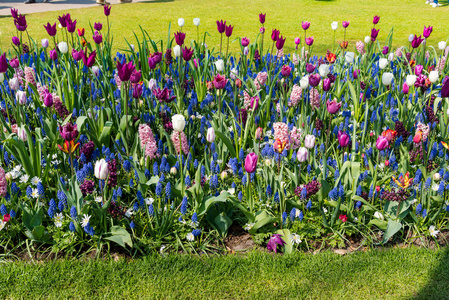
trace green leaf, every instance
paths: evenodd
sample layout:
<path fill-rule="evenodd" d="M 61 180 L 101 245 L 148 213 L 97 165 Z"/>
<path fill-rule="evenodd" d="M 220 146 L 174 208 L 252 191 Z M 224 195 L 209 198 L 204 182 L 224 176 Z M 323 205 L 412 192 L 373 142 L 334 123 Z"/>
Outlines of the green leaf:
<path fill-rule="evenodd" d="M 290 236 L 291 236 L 291 233 L 289 229 L 280 229 L 276 231 L 276 234 L 280 234 L 282 235 L 282 239 L 287 243 L 284 246 L 284 254 L 291 254 L 293 250 L 293 247 Z"/>
<path fill-rule="evenodd" d="M 216 136 L 218 136 L 223 142 L 226 146 L 231 155 L 231 157 L 236 157 L 236 154 L 235 149 L 232 144 L 228 137 L 226 136 L 222 133 L 218 131 L 215 131 Z"/>
<path fill-rule="evenodd" d="M 198 216 L 204 215 L 207 212 L 211 205 L 212 205 L 219 202 L 226 202 L 228 198 L 228 197 L 232 196 L 227 192 L 224 192 L 219 195 L 220 196 L 214 197 L 208 197 L 204 198 L 197 212 Z"/>
<path fill-rule="evenodd" d="M 382 244 L 384 244 L 395 234 L 402 228 L 402 224 L 396 221 L 394 221 L 390 219 L 388 222 L 386 230 L 384 233 L 383 238 Z"/>
<path fill-rule="evenodd" d="M 259 229 L 267 224 L 275 222 L 278 218 L 275 217 L 269 213 L 265 210 L 263 210 L 256 213 L 255 222 L 255 223 L 249 232 L 252 234 L 256 232 Z"/>
<path fill-rule="evenodd" d="M 132 249 L 133 245 L 132 240 L 130 235 L 126 229 L 120 226 L 113 226 L 110 233 L 113 234 L 109 237 L 104 238 L 108 240 L 115 242 L 125 248 L 126 248 L 126 244 L 130 246 Z"/>

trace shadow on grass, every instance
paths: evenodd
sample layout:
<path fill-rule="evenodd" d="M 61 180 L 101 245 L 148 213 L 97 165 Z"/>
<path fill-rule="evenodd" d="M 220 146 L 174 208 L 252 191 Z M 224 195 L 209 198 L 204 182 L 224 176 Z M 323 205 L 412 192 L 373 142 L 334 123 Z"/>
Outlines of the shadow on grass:
<path fill-rule="evenodd" d="M 445 247 L 443 251 L 440 252 L 439 262 L 438 267 L 433 270 L 432 273 L 431 278 L 427 284 L 420 290 L 417 293 L 412 299 L 449 299 L 449 289 L 447 285 L 449 282 L 449 247 Z"/>
<path fill-rule="evenodd" d="M 169 2 L 173 2 L 176 0 L 149 0 L 147 1 L 140 1 L 137 3 L 162 3 Z"/>

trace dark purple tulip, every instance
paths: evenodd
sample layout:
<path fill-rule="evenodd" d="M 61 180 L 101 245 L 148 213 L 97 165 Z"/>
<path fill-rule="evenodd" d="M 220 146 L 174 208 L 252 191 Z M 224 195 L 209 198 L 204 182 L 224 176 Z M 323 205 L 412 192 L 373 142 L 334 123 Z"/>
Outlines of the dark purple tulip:
<path fill-rule="evenodd" d="M 182 50 L 183 59 L 187 62 L 192 58 L 193 54 L 193 52 L 194 52 L 192 48 L 190 48 L 184 47 Z"/>
<path fill-rule="evenodd" d="M 243 37 L 245 38 L 242 38 L 241 43 L 243 47 L 247 47 L 248 46 L 250 42 L 248 38 L 247 37 Z"/>
<path fill-rule="evenodd" d="M 108 17 L 110 15 L 111 11 L 111 6 L 109 5 L 105 5 L 104 8 L 104 15 Z"/>
<path fill-rule="evenodd" d="M 385 46 L 382 51 L 382 54 L 386 55 L 387 53 L 388 55 L 389 47 L 387 46 Z"/>
<path fill-rule="evenodd" d="M 176 45 L 182 46 L 184 43 L 185 38 L 186 34 L 181 32 L 178 32 L 174 33 L 176 43 L 178 44 Z"/>
<path fill-rule="evenodd" d="M 160 52 L 154 52 L 153 57 L 156 63 L 160 63 L 162 60 L 162 53 Z"/>
<path fill-rule="evenodd" d="M 286 38 L 283 38 L 283 36 L 279 36 L 276 42 L 276 48 L 279 50 L 283 49 Z"/>
<path fill-rule="evenodd" d="M 173 59 L 172 54 L 171 55 L 172 51 L 170 48 L 168 48 L 165 53 L 164 56 L 165 60 L 165 64 L 168 65 L 170 65 L 172 63 Z"/>
<path fill-rule="evenodd" d="M 359 75 L 360 70 L 354 70 L 353 73 L 353 78 L 356 79 L 358 78 L 358 73 Z"/>
<path fill-rule="evenodd" d="M 63 14 L 63 16 L 59 16 L 58 19 L 61 25 L 61 26 L 65 28 L 67 25 L 67 19 L 71 17 L 70 16 L 69 14 L 65 15 L 67 14 Z"/>
<path fill-rule="evenodd" d="M 176 97 L 177 96 L 170 96 L 171 92 L 172 91 L 167 88 L 165 88 L 163 89 L 158 88 L 154 90 L 153 89 L 153 93 L 157 100 L 158 98 L 159 102 L 169 103 L 173 101 Z"/>
<path fill-rule="evenodd" d="M 133 90 L 132 94 L 133 98 L 137 99 L 140 98 L 143 93 L 143 90 L 142 85 L 138 84 L 136 84 L 133 89 Z"/>
<path fill-rule="evenodd" d="M 0 57 L 0 73 L 4 73 L 6 72 L 8 68 L 8 64 L 6 58 L 6 53 L 3 53 Z"/>
<path fill-rule="evenodd" d="M 44 96 L 43 103 L 46 107 L 51 107 L 53 104 L 53 97 L 51 93 L 47 92 L 46 91 Z"/>
<path fill-rule="evenodd" d="M 25 31 L 27 28 L 27 24 L 26 19 L 24 15 L 20 14 L 17 18 L 14 19 L 14 22 L 16 27 L 18 31 Z"/>
<path fill-rule="evenodd" d="M 271 37 L 274 42 L 278 40 L 277 39 L 279 38 L 280 31 L 276 29 L 273 29 L 272 32 Z"/>
<path fill-rule="evenodd" d="M 98 31 L 101 31 L 102 29 L 102 23 L 98 22 L 100 23 L 94 23 L 94 29 Z"/>
<path fill-rule="evenodd" d="M 59 130 L 60 134 L 64 140 L 71 141 L 77 138 L 77 137 L 79 133 L 77 129 L 77 124 L 74 125 L 69 122 L 63 126 L 59 125 Z"/>
<path fill-rule="evenodd" d="M 287 66 L 289 65 L 284 65 L 283 67 L 282 65 L 281 72 L 281 73 L 283 77 L 287 77 L 290 76 L 291 72 L 291 67 Z"/>
<path fill-rule="evenodd" d="M 318 86 L 321 80 L 321 78 L 319 74 L 314 74 L 309 76 L 309 84 L 313 87 L 314 87 Z"/>
<path fill-rule="evenodd" d="M 66 26 L 68 32 L 70 33 L 74 33 L 76 29 L 76 25 L 77 21 L 76 20 L 72 21 L 71 19 L 67 19 Z"/>
<path fill-rule="evenodd" d="M 323 81 L 323 91 L 327 91 L 326 92 L 330 90 L 331 84 L 331 82 L 329 78 L 325 78 Z"/>
<path fill-rule="evenodd" d="M 85 66 L 89 68 L 93 66 L 95 62 L 96 54 L 96 50 L 95 50 L 90 53 L 89 57 L 86 56 L 86 53 L 83 52 L 83 62 Z"/>
<path fill-rule="evenodd" d="M 151 70 L 155 69 L 157 65 L 157 63 L 154 57 L 154 56 L 148 58 L 148 63 Z"/>
<path fill-rule="evenodd" d="M 260 59 L 260 55 L 258 49 L 256 49 L 254 55 L 254 59 L 255 61 L 259 61 Z"/>
<path fill-rule="evenodd" d="M 18 37 L 14 36 L 12 38 L 12 43 L 16 46 L 20 46 L 20 41 Z"/>
<path fill-rule="evenodd" d="M 343 21 L 342 24 L 343 28 L 347 28 L 349 25 L 350 24 L 349 21 Z"/>
<path fill-rule="evenodd" d="M 340 130 L 338 133 L 337 137 L 340 147 L 344 148 L 348 146 L 350 142 L 350 136 L 345 132 Z"/>
<path fill-rule="evenodd" d="M 50 50 L 50 59 L 54 61 L 57 60 L 58 56 L 58 54 L 56 50 L 55 49 L 51 49 L 53 50 Z"/>
<path fill-rule="evenodd" d="M 418 48 L 420 45 L 424 40 L 424 39 L 420 37 L 422 36 L 417 37 L 415 34 L 414 38 L 411 43 L 412 48 Z"/>
<path fill-rule="evenodd" d="M 306 67 L 307 74 L 308 72 L 309 74 L 314 72 L 315 68 L 315 66 L 311 64 L 307 64 Z"/>
<path fill-rule="evenodd" d="M 427 29 L 424 25 L 424 29 L 423 34 L 424 38 L 428 38 L 432 32 L 433 28 L 432 26 L 427 27 Z"/>
<path fill-rule="evenodd" d="M 231 37 L 233 30 L 234 26 L 229 25 L 225 27 L 225 33 L 228 38 Z"/>
<path fill-rule="evenodd" d="M 117 71 L 118 75 L 122 82 L 123 81 L 129 81 L 131 75 L 135 69 L 135 67 L 132 62 L 127 62 L 129 63 L 122 64 L 119 62 L 117 62 Z"/>
<path fill-rule="evenodd" d="M 268 251 L 277 253 L 277 245 L 283 246 L 287 243 L 282 239 L 280 234 L 273 234 L 269 241 L 267 245 L 267 249 Z"/>
<path fill-rule="evenodd" d="M 372 28 L 371 31 L 371 41 L 373 41 L 374 42 L 377 38 L 378 34 L 380 30 L 381 29 L 377 29 L 377 30 L 374 28 Z"/>
<path fill-rule="evenodd" d="M 14 59 L 10 59 L 9 62 L 10 66 L 15 69 L 19 67 L 20 62 L 19 62 L 18 58 L 12 58 Z"/>
<path fill-rule="evenodd" d="M 378 23 L 380 19 L 380 17 L 376 15 L 375 17 L 374 15 L 373 22 L 374 25 L 378 24 Z"/>
<path fill-rule="evenodd" d="M 83 60 L 84 54 L 83 50 L 77 51 L 74 49 L 72 49 L 72 58 L 76 61 L 80 61 L 82 58 Z"/>
<path fill-rule="evenodd" d="M 218 20 L 216 21 L 217 25 L 217 29 L 220 34 L 224 33 L 226 29 L 226 21 L 223 22 L 223 20 L 219 21 Z"/>
<path fill-rule="evenodd" d="M 259 16 L 259 20 L 262 25 L 263 23 L 264 25 L 265 21 L 266 14 L 264 14 L 260 13 Z"/>
<path fill-rule="evenodd" d="M 10 10 L 11 14 L 11 16 L 14 18 L 12 19 L 16 19 L 18 16 L 18 9 L 11 8 Z"/>
<path fill-rule="evenodd" d="M 308 30 L 310 26 L 310 22 L 304 21 L 303 21 L 301 25 L 303 26 L 301 27 L 305 30 Z"/>
<path fill-rule="evenodd" d="M 341 106 L 341 101 L 340 103 L 336 101 L 336 99 L 331 100 L 333 101 L 327 101 L 326 105 L 327 109 L 327 111 L 331 114 L 335 114 L 340 110 Z M 326 79 L 323 81 L 326 81 L 327 77 Z"/>
<path fill-rule="evenodd" d="M 98 33 L 100 32 L 96 31 L 95 32 L 93 36 L 93 39 L 96 44 L 101 44 L 102 42 L 102 35 Z"/>
<path fill-rule="evenodd" d="M 44 25 L 44 27 L 49 35 L 52 37 L 54 37 L 55 36 L 57 32 L 56 28 L 56 24 L 55 22 L 52 26 L 50 23 L 47 23 L 47 25 Z"/>
<path fill-rule="evenodd" d="M 449 77 L 446 76 L 446 77 L 443 82 L 443 85 L 441 89 L 441 96 L 442 98 L 446 98 L 449 97 Z"/>
<path fill-rule="evenodd" d="M 141 78 L 141 72 L 140 70 L 138 71 L 135 70 L 131 75 L 130 78 L 130 82 L 133 83 L 139 83 Z"/>

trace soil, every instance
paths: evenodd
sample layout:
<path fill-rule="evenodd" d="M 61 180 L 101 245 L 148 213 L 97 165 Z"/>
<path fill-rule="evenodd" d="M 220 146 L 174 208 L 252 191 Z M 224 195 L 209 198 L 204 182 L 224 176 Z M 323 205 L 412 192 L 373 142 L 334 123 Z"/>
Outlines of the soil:
<path fill-rule="evenodd" d="M 243 252 L 251 250 L 256 246 L 251 235 L 247 232 L 240 226 L 233 224 L 230 228 L 227 236 L 224 241 L 225 246 L 228 251 L 232 253 L 239 252 Z"/>

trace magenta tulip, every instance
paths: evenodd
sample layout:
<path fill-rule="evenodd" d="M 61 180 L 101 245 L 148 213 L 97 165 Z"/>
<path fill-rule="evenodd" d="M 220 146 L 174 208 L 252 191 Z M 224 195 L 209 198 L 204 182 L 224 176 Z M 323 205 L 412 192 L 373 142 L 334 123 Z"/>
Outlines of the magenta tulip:
<path fill-rule="evenodd" d="M 327 109 L 327 110 L 330 114 L 334 114 L 338 113 L 340 109 L 342 104 L 336 101 L 336 99 L 331 100 L 333 101 L 327 101 L 326 105 Z"/>
<path fill-rule="evenodd" d="M 248 173 L 252 173 L 256 171 L 257 166 L 258 156 L 254 153 L 249 153 L 246 157 L 244 165 L 245 171 Z"/>
<path fill-rule="evenodd" d="M 386 149 L 389 145 L 388 139 L 387 138 L 383 136 L 379 136 L 376 142 L 376 148 L 381 151 Z"/>
<path fill-rule="evenodd" d="M 350 137 L 347 133 L 343 131 L 339 131 L 337 137 L 340 147 L 344 148 L 348 146 L 350 142 Z"/>

